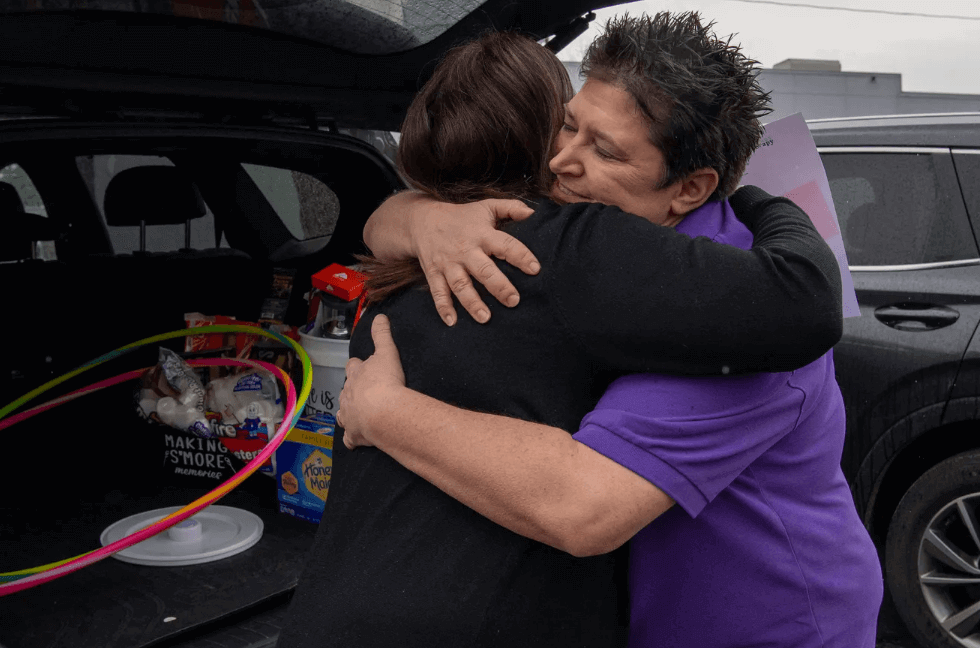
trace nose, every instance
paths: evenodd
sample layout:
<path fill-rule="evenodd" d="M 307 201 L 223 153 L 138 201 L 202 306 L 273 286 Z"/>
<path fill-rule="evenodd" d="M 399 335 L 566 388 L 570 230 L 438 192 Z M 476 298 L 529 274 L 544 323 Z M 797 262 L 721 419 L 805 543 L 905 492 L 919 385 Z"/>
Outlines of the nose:
<path fill-rule="evenodd" d="M 578 176 L 582 175 L 583 169 L 579 153 L 579 145 L 577 142 L 577 138 L 569 134 L 563 133 L 559 135 L 557 143 L 557 153 L 551 160 L 549 165 L 552 172 L 558 175 L 569 175 Z"/>

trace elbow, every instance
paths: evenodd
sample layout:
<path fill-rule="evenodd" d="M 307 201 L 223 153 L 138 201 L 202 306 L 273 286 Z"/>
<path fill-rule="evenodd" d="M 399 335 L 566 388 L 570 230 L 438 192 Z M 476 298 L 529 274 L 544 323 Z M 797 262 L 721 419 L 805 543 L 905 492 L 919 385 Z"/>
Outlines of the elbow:
<path fill-rule="evenodd" d="M 362 231 L 362 237 L 365 244 L 372 254 L 380 258 L 384 250 L 378 250 L 384 247 L 383 243 L 385 214 L 393 209 L 390 205 L 391 201 L 396 200 L 400 194 L 396 193 L 390 196 L 383 202 L 375 208 L 366 221 Z"/>
<path fill-rule="evenodd" d="M 800 291 L 799 296 L 805 301 L 799 302 L 801 307 L 794 317 L 796 325 L 787 329 L 787 340 L 793 338 L 798 345 L 797 350 L 807 350 L 803 355 L 815 359 L 826 353 L 841 340 L 843 333 L 843 314 L 840 274 L 831 277 L 822 272 L 820 278 L 810 280 L 815 289 Z"/>
<path fill-rule="evenodd" d="M 363 240 L 367 248 L 373 253 L 374 253 L 376 241 L 375 239 L 377 227 L 377 223 L 376 212 L 369 217 L 364 226 L 362 234 Z"/>
<path fill-rule="evenodd" d="M 622 485 L 622 475 L 617 471 L 627 471 L 574 440 L 572 450 L 580 459 L 573 463 L 574 469 L 559 471 L 560 477 L 554 480 L 547 489 L 528 493 L 525 501 L 531 506 L 524 509 L 530 522 L 538 529 L 539 541 L 578 558 L 595 556 L 611 552 L 625 544 L 638 530 L 648 522 L 635 493 Z"/>
<path fill-rule="evenodd" d="M 555 548 L 579 558 L 591 557 L 611 552 L 623 545 L 629 540 L 630 534 L 618 532 L 617 526 L 600 513 L 593 513 L 580 506 L 575 512 L 552 524 L 552 542 L 546 542 Z"/>
<path fill-rule="evenodd" d="M 829 349 L 836 345 L 841 340 L 843 333 L 843 318 L 839 311 L 837 311 L 837 315 L 833 320 L 832 324 L 825 329 L 825 343 Z"/>
<path fill-rule="evenodd" d="M 615 543 L 590 542 L 577 544 L 564 551 L 577 558 L 587 558 L 609 553 L 622 546 L 625 542 Z"/>
<path fill-rule="evenodd" d="M 824 306 L 821 312 L 821 324 L 820 329 L 817 333 L 818 338 L 825 344 L 828 350 L 839 342 L 843 334 L 843 282 L 839 265 L 834 257 L 834 265 L 822 274 L 826 281 L 825 299 Z"/>
<path fill-rule="evenodd" d="M 817 324 L 814 333 L 814 339 L 819 340 L 824 348 L 828 350 L 838 343 L 841 339 L 843 334 L 843 314 L 842 295 L 839 278 L 838 281 L 831 283 L 832 288 L 829 292 L 828 300 L 819 318 L 815 320 Z"/>
<path fill-rule="evenodd" d="M 827 352 L 841 340 L 843 333 L 843 319 L 841 305 L 839 301 L 812 321 L 812 329 L 808 337 L 814 348 L 819 350 L 818 356 Z"/>
<path fill-rule="evenodd" d="M 626 542 L 628 538 L 617 539 L 614 534 L 607 531 L 583 529 L 566 538 L 560 549 L 578 558 L 583 558 L 596 556 L 609 553 L 619 548 Z"/>
<path fill-rule="evenodd" d="M 788 345 L 786 355 L 777 359 L 771 371 L 792 371 L 815 361 L 826 354 L 840 341 L 843 331 L 843 322 L 839 308 L 832 309 L 834 314 L 825 311 L 805 321 L 801 321 L 784 340 Z"/>

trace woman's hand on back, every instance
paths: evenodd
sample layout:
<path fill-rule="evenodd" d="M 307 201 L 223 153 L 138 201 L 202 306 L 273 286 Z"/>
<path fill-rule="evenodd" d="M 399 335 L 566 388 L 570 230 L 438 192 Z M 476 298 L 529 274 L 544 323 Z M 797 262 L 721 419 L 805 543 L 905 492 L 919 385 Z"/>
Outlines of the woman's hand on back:
<path fill-rule="evenodd" d="M 374 253 L 381 258 L 396 245 L 390 241 L 398 228 L 405 227 L 410 246 L 407 252 L 418 259 L 425 275 L 439 315 L 449 326 L 456 322 L 453 294 L 476 321 L 483 323 L 489 320 L 490 311 L 471 281 L 475 278 L 500 302 L 511 307 L 519 302 L 519 292 L 499 269 L 491 257 L 496 257 L 513 265 L 527 274 L 536 274 L 540 269 L 539 262 L 525 245 L 510 235 L 495 228 L 499 221 L 526 219 L 534 210 L 518 200 L 489 199 L 467 204 L 442 203 L 416 192 L 403 192 L 389 199 L 374 213 L 365 228 L 365 240 Z"/>
<path fill-rule="evenodd" d="M 484 323 L 490 319 L 490 312 L 472 283 L 472 278 L 481 283 L 499 301 L 509 307 L 516 306 L 519 301 L 518 291 L 497 266 L 491 256 L 504 260 L 529 274 L 535 274 L 540 268 L 534 256 L 520 241 L 496 228 L 497 222 L 505 219 L 519 220 L 530 215 L 534 211 L 519 201 L 490 199 L 462 205 L 438 203 L 422 217 L 413 221 L 413 238 L 421 266 L 426 276 L 437 310 L 444 321 L 451 325 L 456 321 L 452 295 L 456 296 L 466 311 L 478 322 Z"/>
<path fill-rule="evenodd" d="M 346 380 L 340 396 L 336 413 L 337 424 L 344 428 L 344 443 L 350 449 L 360 446 L 373 446 L 372 433 L 378 426 L 378 419 L 382 418 L 394 392 L 405 387 L 405 378 L 398 351 L 391 336 L 390 322 L 385 315 L 377 315 L 372 322 L 371 332 L 376 351 L 365 361 L 355 358 L 349 359 L 346 365 Z"/>

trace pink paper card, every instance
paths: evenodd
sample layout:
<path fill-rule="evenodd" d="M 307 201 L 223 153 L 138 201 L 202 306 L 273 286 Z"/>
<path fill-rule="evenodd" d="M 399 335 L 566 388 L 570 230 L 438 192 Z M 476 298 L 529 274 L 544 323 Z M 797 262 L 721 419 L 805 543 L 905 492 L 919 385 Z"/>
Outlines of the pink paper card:
<path fill-rule="evenodd" d="M 826 174 L 814 141 L 801 114 L 797 113 L 766 125 L 761 145 L 749 160 L 740 184 L 756 185 L 771 194 L 787 197 L 807 213 L 820 235 L 825 239 L 837 258 L 842 280 L 842 304 L 844 317 L 860 316 L 860 312 L 847 262 L 843 241 Z"/>
<path fill-rule="evenodd" d="M 822 237 L 827 240 L 835 236 L 839 236 L 840 232 L 834 215 L 828 207 L 815 179 L 784 194 L 784 197 L 788 198 L 805 211 Z"/>

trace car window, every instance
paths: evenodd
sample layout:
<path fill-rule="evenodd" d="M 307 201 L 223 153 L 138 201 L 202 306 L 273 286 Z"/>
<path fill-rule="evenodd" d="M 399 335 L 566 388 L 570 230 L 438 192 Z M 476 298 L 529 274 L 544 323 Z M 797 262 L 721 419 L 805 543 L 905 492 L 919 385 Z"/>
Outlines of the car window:
<path fill-rule="evenodd" d="M 384 131 L 369 129 L 339 128 L 338 133 L 345 134 L 360 139 L 370 144 L 381 153 L 393 166 L 397 166 L 396 157 L 400 136 L 399 132 Z"/>
<path fill-rule="evenodd" d="M 16 191 L 21 201 L 25 212 L 31 213 L 47 217 L 47 210 L 36 187 L 24 169 L 14 162 L 0 169 L 0 182 L 11 185 Z"/>
<path fill-rule="evenodd" d="M 0 169 L 0 183 L 8 185 L 14 189 L 23 207 L 24 212 L 48 218 L 46 207 L 38 191 L 26 171 L 16 163 L 11 163 Z M 57 256 L 54 241 L 36 241 L 35 258 L 46 260 L 56 260 Z"/>
<path fill-rule="evenodd" d="M 822 156 L 841 229 L 850 266 L 890 266 L 941 262 L 976 258 L 978 253 L 955 180 L 949 155 L 930 153 L 883 152 L 861 153 L 826 153 Z"/>
<path fill-rule="evenodd" d="M 311 175 L 295 170 L 255 164 L 243 163 L 243 167 L 295 238 L 301 240 L 331 235 L 336 225 L 340 209 L 339 201 L 335 193 L 324 183 Z"/>
<path fill-rule="evenodd" d="M 130 226 L 113 226 L 107 224 L 104 207 L 106 190 L 111 180 L 122 171 L 141 166 L 175 166 L 168 158 L 162 156 L 122 154 L 102 154 L 76 157 L 76 164 L 98 208 L 103 224 L 106 228 L 115 254 L 129 254 L 140 250 L 140 229 L 137 220 Z M 145 252 L 173 252 L 185 247 L 185 228 L 190 227 L 190 248 L 197 250 L 213 249 L 215 244 L 214 217 L 209 207 L 205 216 L 192 219 L 188 224 L 146 225 Z M 223 234 L 219 247 L 229 247 Z"/>
<path fill-rule="evenodd" d="M 954 151 L 954 160 L 961 188 L 975 231 L 980 231 L 980 150 L 968 150 L 966 151 Z"/>

